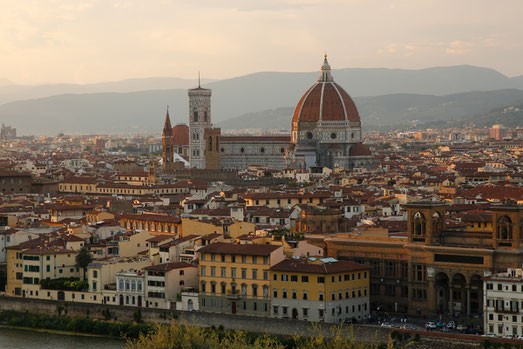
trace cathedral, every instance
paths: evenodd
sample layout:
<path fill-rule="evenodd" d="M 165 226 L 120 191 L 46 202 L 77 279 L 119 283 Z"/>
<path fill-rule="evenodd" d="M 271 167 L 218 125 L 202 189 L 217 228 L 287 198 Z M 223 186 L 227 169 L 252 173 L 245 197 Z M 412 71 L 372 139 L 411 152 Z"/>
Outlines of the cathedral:
<path fill-rule="evenodd" d="M 312 166 L 353 168 L 357 166 L 368 166 L 371 162 L 371 153 L 367 146 L 362 143 L 362 134 L 360 118 L 355 103 L 347 92 L 335 82 L 331 74 L 331 68 L 325 55 L 319 78 L 304 94 L 298 102 L 293 115 L 290 135 L 238 136 L 229 136 L 221 135 L 221 130 L 212 126 L 211 99 L 212 90 L 199 87 L 188 90 L 189 104 L 189 125 L 176 125 L 173 129 L 167 112 L 162 138 L 163 148 L 163 165 L 166 172 L 174 166 L 174 153 L 188 159 L 191 168 L 215 170 L 227 170 L 244 169 L 251 165 L 272 169 L 296 168 L 307 169 Z"/>

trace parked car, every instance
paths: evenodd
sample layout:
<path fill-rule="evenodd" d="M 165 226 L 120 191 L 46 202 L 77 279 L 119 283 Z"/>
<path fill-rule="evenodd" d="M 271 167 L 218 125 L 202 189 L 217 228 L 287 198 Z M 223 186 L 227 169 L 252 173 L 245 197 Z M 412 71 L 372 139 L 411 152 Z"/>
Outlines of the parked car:
<path fill-rule="evenodd" d="M 523 340 L 523 335 L 521 335 L 516 338 L 519 340 Z"/>
<path fill-rule="evenodd" d="M 387 322 L 383 322 L 381 325 L 381 327 L 388 328 L 392 328 L 393 326 L 391 323 Z"/>
<path fill-rule="evenodd" d="M 453 321 L 449 321 L 446 326 L 449 329 L 454 329 L 456 327 L 456 323 Z"/>
<path fill-rule="evenodd" d="M 440 321 L 436 323 L 436 327 L 439 328 L 441 328 L 445 327 L 446 323 L 445 325 L 445 322 Z"/>
<path fill-rule="evenodd" d="M 425 323 L 425 329 L 428 330 L 432 330 L 437 328 L 436 324 L 434 324 L 436 323 L 432 321 Z"/>
<path fill-rule="evenodd" d="M 501 338 L 508 339 L 515 339 L 516 335 L 508 334 L 506 335 L 505 335 Z"/>
<path fill-rule="evenodd" d="M 456 326 L 456 330 L 462 332 L 466 329 L 466 326 L 461 324 L 459 324 Z"/>
<path fill-rule="evenodd" d="M 486 337 L 493 338 L 498 337 L 494 334 L 492 333 L 489 333 L 485 334 L 481 337 Z"/>

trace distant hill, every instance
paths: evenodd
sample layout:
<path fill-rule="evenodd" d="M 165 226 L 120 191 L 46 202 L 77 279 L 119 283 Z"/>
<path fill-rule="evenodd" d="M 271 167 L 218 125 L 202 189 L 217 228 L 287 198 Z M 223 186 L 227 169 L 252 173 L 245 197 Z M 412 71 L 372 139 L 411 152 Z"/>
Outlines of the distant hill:
<path fill-rule="evenodd" d="M 488 123 L 488 119 L 483 116 L 489 114 L 491 110 L 511 105 L 518 105 L 523 103 L 523 91 L 515 89 L 506 90 L 471 92 L 439 96 L 428 95 L 398 94 L 370 97 L 356 97 L 355 102 L 358 108 L 362 121 L 363 127 L 406 127 L 414 122 L 420 124 L 429 123 L 437 121 L 445 124 L 449 121 L 466 120 L 474 115 L 482 115 L 484 123 Z M 292 116 L 294 112 L 294 107 L 287 107 L 246 114 L 217 124 L 224 129 L 244 129 L 248 128 L 264 130 L 271 129 L 290 129 Z M 523 118 L 518 121 L 523 125 Z"/>
<path fill-rule="evenodd" d="M 27 85 L 16 85 L 7 80 L 0 79 L 0 104 L 6 103 L 19 100 L 41 98 L 63 94 L 101 93 L 108 92 L 130 92 L 151 90 L 164 89 L 185 89 L 197 86 L 197 79 L 187 79 L 163 77 L 154 77 L 152 78 L 144 78 L 130 79 L 118 81 L 79 85 L 81 84 L 46 84 L 33 86 Z M 206 84 L 217 80 L 205 79 L 201 81 Z"/>
<path fill-rule="evenodd" d="M 28 88 L 23 86 L 17 93 L 16 86 L 0 86 L 0 104 L 3 98 L 27 98 L 0 105 L 0 122 L 17 127 L 20 134 L 54 134 L 59 131 L 80 133 L 93 132 L 124 132 L 136 130 L 161 130 L 166 104 L 171 107 L 173 122 L 186 122 L 188 113 L 187 88 L 195 85 L 196 81 L 170 78 L 152 78 L 88 85 L 47 85 Z M 356 101 L 365 126 L 401 124 L 415 120 L 446 120 L 471 113 L 487 112 L 497 107 L 520 102 L 520 92 L 516 89 L 523 89 L 523 76 L 509 78 L 492 69 L 469 66 L 457 66 L 413 70 L 391 69 L 361 69 L 351 68 L 334 70 L 333 76 Z M 238 128 L 251 127 L 259 122 L 261 128 L 289 128 L 292 110 L 304 92 L 317 80 L 318 72 L 300 73 L 262 72 L 234 78 L 205 83 L 204 87 L 213 89 L 212 106 L 213 122 L 226 128 Z M 46 94 L 53 95 L 41 98 Z"/>
<path fill-rule="evenodd" d="M 56 96 L 39 99 L 14 102 L 0 106 L 0 121 L 24 129 L 23 134 L 54 134 L 61 130 L 70 133 L 88 133 L 161 131 L 166 105 L 174 106 L 187 104 L 186 94 L 175 93 L 183 90 L 156 90 L 128 93 L 116 93 L 65 95 Z M 413 122 L 420 124 L 434 122 L 444 122 L 458 120 L 463 120 L 472 115 L 487 113 L 494 109 L 506 106 L 523 104 L 523 90 L 505 90 L 463 93 L 441 96 L 399 94 L 369 97 L 356 97 L 355 101 L 361 116 L 363 127 L 367 128 L 384 127 L 407 127 Z M 295 107 L 284 107 L 245 114 L 216 124 L 224 129 L 289 129 Z M 186 122 L 186 114 L 172 107 L 170 111 L 172 123 Z"/>

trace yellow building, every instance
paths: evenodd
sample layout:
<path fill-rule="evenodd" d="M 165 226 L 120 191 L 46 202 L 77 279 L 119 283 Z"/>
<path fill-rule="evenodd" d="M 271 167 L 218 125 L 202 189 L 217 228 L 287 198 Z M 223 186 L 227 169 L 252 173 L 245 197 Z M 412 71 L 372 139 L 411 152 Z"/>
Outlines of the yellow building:
<path fill-rule="evenodd" d="M 255 232 L 255 224 L 250 222 L 231 220 L 233 219 L 220 220 L 222 219 L 202 220 L 187 218 L 182 218 L 181 230 L 183 231 L 183 236 L 195 235 L 204 236 L 211 234 L 220 234 L 225 236 L 229 236 L 233 238 L 243 235 Z"/>
<path fill-rule="evenodd" d="M 243 196 L 246 202 L 246 206 L 264 206 L 272 208 L 281 208 L 290 206 L 291 207 L 297 204 L 309 204 L 315 206 L 321 204 L 325 200 L 331 197 L 331 192 L 312 192 L 298 193 L 294 192 L 290 193 L 282 192 L 270 192 L 268 193 L 249 193 Z"/>
<path fill-rule="evenodd" d="M 76 252 L 72 250 L 60 248 L 43 246 L 27 250 L 21 251 L 23 272 L 22 283 L 22 297 L 28 297 L 39 296 L 40 288 L 39 280 L 46 279 L 52 279 L 74 277 L 79 277 L 80 271 L 76 264 Z"/>
<path fill-rule="evenodd" d="M 199 302 L 200 310 L 210 312 L 259 316 L 270 316 L 270 285 L 269 268 L 283 260 L 283 246 L 248 244 L 243 245 L 218 242 L 198 249 L 200 272 L 200 279 Z"/>
<path fill-rule="evenodd" d="M 164 234 L 181 235 L 181 220 L 180 218 L 162 214 L 125 214 L 120 218 L 121 226 L 130 230 L 144 230 L 152 233 L 153 235 L 158 234 Z"/>
<path fill-rule="evenodd" d="M 278 318 L 290 318 L 317 322 L 338 323 L 347 319 L 355 319 L 359 320 L 366 319 L 369 315 L 370 310 L 369 289 L 369 267 L 348 261 L 339 261 L 333 258 L 293 258 L 284 260 L 270 268 L 271 288 L 271 316 Z"/>

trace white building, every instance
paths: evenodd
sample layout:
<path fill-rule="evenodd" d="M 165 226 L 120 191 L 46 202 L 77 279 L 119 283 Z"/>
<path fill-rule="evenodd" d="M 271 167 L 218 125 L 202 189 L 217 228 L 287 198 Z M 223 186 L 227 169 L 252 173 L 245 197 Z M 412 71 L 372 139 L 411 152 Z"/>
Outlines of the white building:
<path fill-rule="evenodd" d="M 131 271 L 123 271 L 116 273 L 116 294 L 119 305 L 133 306 L 144 307 L 145 291 L 145 275 L 143 271 L 129 270 Z"/>
<path fill-rule="evenodd" d="M 485 278 L 483 286 L 484 290 L 484 307 L 483 311 L 484 321 L 484 332 L 494 334 L 498 336 L 515 335 L 523 335 L 523 269 L 513 269 L 509 268 L 506 273 L 500 273 Z"/>

